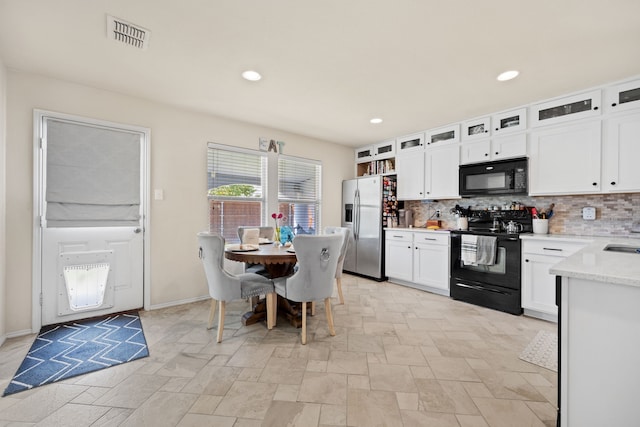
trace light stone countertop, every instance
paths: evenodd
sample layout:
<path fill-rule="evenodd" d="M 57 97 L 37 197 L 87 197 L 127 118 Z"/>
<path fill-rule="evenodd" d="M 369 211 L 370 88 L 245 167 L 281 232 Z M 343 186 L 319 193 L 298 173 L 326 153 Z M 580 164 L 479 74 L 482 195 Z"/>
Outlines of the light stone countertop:
<path fill-rule="evenodd" d="M 607 283 L 634 286 L 640 287 L 640 254 L 605 251 L 603 249 L 608 245 L 618 245 L 640 247 L 640 238 L 624 237 L 580 236 L 581 238 L 592 241 L 586 247 L 556 264 L 549 270 L 551 274 Z"/>
<path fill-rule="evenodd" d="M 386 231 L 394 231 L 413 232 L 436 233 L 451 233 L 449 232 L 453 230 L 445 229 L 438 229 L 436 230 L 428 229 L 424 227 L 414 227 L 410 228 L 402 227 L 387 227 L 383 229 Z"/>

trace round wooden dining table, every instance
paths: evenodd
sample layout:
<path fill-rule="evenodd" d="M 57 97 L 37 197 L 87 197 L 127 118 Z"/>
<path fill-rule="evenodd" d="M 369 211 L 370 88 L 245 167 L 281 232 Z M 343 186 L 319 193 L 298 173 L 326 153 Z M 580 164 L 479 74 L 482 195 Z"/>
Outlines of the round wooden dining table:
<path fill-rule="evenodd" d="M 297 260 L 295 252 L 289 251 L 287 247 L 281 246 L 276 246 L 276 243 L 259 244 L 256 249 L 250 249 L 257 246 L 235 244 L 236 245 L 228 245 L 225 249 L 225 258 L 230 260 L 252 264 L 260 264 L 264 266 L 268 273 L 270 278 L 274 278 L 283 277 L 291 274 Z"/>
<path fill-rule="evenodd" d="M 295 252 L 286 247 L 278 245 L 275 243 L 257 245 L 257 249 L 251 248 L 247 248 L 247 244 L 242 246 L 238 244 L 227 245 L 225 249 L 225 258 L 234 261 L 252 264 L 259 264 L 264 266 L 267 273 L 270 278 L 284 277 L 293 274 L 293 270 L 297 260 Z M 287 300 L 278 295 L 278 314 L 286 317 L 293 326 L 297 327 L 301 327 L 301 304 Z M 254 306 L 253 311 L 243 314 L 242 321 L 244 325 L 250 325 L 259 321 L 266 319 L 266 303 L 264 299 L 260 299 Z"/>

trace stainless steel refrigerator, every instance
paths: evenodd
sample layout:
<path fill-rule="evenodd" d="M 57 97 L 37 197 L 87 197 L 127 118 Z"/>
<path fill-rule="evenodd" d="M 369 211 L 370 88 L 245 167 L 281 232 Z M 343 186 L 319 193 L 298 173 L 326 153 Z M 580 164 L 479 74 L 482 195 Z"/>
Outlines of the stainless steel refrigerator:
<path fill-rule="evenodd" d="M 383 260 L 384 244 L 383 229 L 387 221 L 397 221 L 397 202 L 395 196 L 395 176 L 369 176 L 350 180 L 343 181 L 342 196 L 342 226 L 350 229 L 350 241 L 344 263 L 344 271 L 369 277 L 376 280 L 384 280 L 384 265 Z"/>

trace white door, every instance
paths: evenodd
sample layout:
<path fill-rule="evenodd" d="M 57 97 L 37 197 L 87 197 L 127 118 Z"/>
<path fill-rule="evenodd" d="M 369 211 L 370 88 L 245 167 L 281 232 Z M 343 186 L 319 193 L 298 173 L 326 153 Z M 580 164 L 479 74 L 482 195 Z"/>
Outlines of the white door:
<path fill-rule="evenodd" d="M 35 118 L 40 140 L 39 159 L 39 227 L 36 233 L 39 237 L 40 265 L 35 268 L 40 284 L 41 326 L 144 307 L 145 238 L 146 162 L 147 130 L 139 128 L 70 117 L 53 113 L 36 112 Z"/>

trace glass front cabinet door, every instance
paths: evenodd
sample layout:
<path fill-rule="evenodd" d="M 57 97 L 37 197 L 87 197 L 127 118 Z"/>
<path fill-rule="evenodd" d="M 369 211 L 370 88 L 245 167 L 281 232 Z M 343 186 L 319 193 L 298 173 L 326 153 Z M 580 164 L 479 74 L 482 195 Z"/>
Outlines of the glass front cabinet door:
<path fill-rule="evenodd" d="M 408 135 L 403 137 L 397 138 L 396 143 L 396 150 L 398 154 L 403 153 L 409 151 L 415 151 L 420 150 L 424 148 L 424 133 L 419 133 L 417 134 Z"/>
<path fill-rule="evenodd" d="M 462 133 L 462 137 L 463 141 L 468 140 L 474 140 L 484 138 L 490 136 L 490 124 L 491 122 L 490 117 L 483 117 L 472 120 L 467 121 L 463 123 Z"/>
<path fill-rule="evenodd" d="M 427 147 L 437 146 L 444 145 L 450 143 L 455 143 L 460 141 L 460 124 L 455 124 L 435 129 L 432 129 L 426 132 L 426 141 Z"/>
<path fill-rule="evenodd" d="M 597 116 L 601 114 L 601 90 L 594 91 L 562 98 L 542 103 L 536 104 L 532 107 L 532 126 L 538 126 L 560 123 L 572 120 Z"/>
<path fill-rule="evenodd" d="M 493 131 L 494 135 L 499 135 L 513 132 L 526 130 L 527 123 L 526 108 L 522 108 L 520 109 L 512 110 L 500 113 L 494 114 L 491 121 L 493 126 Z"/>
<path fill-rule="evenodd" d="M 607 103 L 606 105 L 610 112 L 626 111 L 631 109 L 640 108 L 640 80 L 632 81 L 620 84 L 607 89 Z"/>

